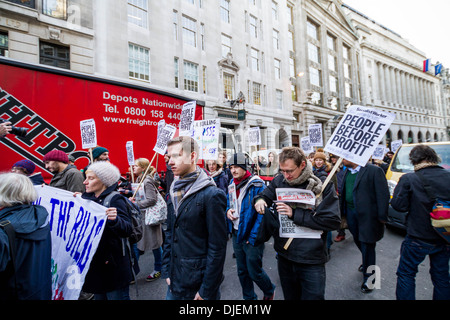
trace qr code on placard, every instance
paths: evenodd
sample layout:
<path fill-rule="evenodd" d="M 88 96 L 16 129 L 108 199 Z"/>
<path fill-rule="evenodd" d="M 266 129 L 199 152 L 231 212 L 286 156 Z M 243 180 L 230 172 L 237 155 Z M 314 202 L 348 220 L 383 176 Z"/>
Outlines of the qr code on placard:
<path fill-rule="evenodd" d="M 312 144 L 316 143 L 320 143 L 321 141 L 321 132 L 320 128 L 313 128 L 315 129 L 310 129 L 309 132 L 310 143 Z"/>

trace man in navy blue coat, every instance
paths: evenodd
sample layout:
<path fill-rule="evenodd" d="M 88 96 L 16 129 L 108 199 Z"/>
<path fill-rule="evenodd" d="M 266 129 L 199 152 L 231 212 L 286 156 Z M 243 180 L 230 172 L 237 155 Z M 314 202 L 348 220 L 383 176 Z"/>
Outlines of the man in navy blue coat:
<path fill-rule="evenodd" d="M 223 280 L 223 272 L 227 243 L 227 225 L 225 213 L 226 207 L 226 196 L 224 191 L 216 187 L 215 181 L 196 165 L 199 152 L 197 143 L 191 138 L 182 136 L 169 141 L 168 146 L 169 163 L 176 178 L 172 184 L 168 204 L 168 212 L 166 237 L 163 250 L 163 259 L 162 276 L 169 286 L 166 299 L 171 300 L 193 299 L 198 300 L 214 300 L 220 298 L 220 285 Z"/>
<path fill-rule="evenodd" d="M 355 242 L 362 255 L 362 264 L 358 270 L 363 272 L 363 282 L 361 286 L 361 292 L 366 293 L 372 292 L 373 287 L 367 281 L 371 274 L 366 271 L 368 267 L 376 265 L 376 257 L 375 250 L 376 242 L 382 239 L 384 232 L 384 225 L 387 220 L 387 216 L 390 196 L 386 178 L 382 169 L 376 166 L 369 164 L 363 167 L 344 159 L 343 163 L 347 168 L 344 174 L 343 182 L 339 191 L 340 196 L 340 204 L 341 214 L 347 217 L 347 221 L 349 229 L 353 236 Z"/>

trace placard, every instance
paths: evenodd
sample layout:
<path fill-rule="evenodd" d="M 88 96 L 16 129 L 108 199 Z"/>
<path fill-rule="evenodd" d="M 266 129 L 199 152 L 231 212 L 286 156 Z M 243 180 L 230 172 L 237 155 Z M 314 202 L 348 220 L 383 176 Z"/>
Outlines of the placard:
<path fill-rule="evenodd" d="M 210 160 L 218 160 L 218 154 L 220 126 L 220 119 L 210 119 L 208 120 L 204 120 L 194 121 L 193 138 L 197 141 L 200 150 L 199 155 L 199 159 Z"/>
<path fill-rule="evenodd" d="M 350 106 L 325 146 L 324 150 L 364 167 L 395 118 L 395 114 L 378 110 L 376 109 L 356 105 Z"/>
<path fill-rule="evenodd" d="M 193 132 L 193 126 L 195 118 L 196 102 L 197 101 L 191 101 L 184 104 L 182 109 L 179 127 L 179 136 L 187 136 L 191 137 Z"/>
<path fill-rule="evenodd" d="M 314 151 L 313 146 L 311 146 L 309 136 L 307 136 L 300 139 L 300 147 L 307 156 Z"/>
<path fill-rule="evenodd" d="M 126 147 L 128 163 L 131 166 L 135 165 L 134 153 L 133 146 L 133 141 L 129 141 L 126 143 Z"/>
<path fill-rule="evenodd" d="M 398 140 L 396 140 L 391 142 L 391 151 L 395 153 L 400 147 L 403 143 L 402 139 Z"/>
<path fill-rule="evenodd" d="M 385 146 L 383 145 L 378 145 L 375 149 L 372 156 L 372 159 L 382 160 L 384 158 L 385 152 Z"/>
<path fill-rule="evenodd" d="M 94 119 L 90 119 L 88 120 L 84 120 L 80 122 L 80 127 L 82 143 L 82 149 L 86 149 L 95 148 L 97 145 L 97 136 L 95 123 Z"/>
<path fill-rule="evenodd" d="M 170 140 L 174 137 L 176 131 L 176 127 L 175 127 L 171 125 L 166 125 L 161 131 L 159 139 L 157 141 L 155 146 L 153 150 L 161 155 L 164 155 L 167 149 L 167 145 Z"/>
<path fill-rule="evenodd" d="M 323 146 L 322 125 L 322 124 L 318 123 L 320 124 L 315 124 L 309 125 L 308 130 L 310 144 L 313 148 L 314 146 L 321 147 Z"/>
<path fill-rule="evenodd" d="M 248 129 L 249 141 L 249 146 L 256 146 L 261 145 L 261 139 L 260 128 L 258 127 L 252 127 Z"/>

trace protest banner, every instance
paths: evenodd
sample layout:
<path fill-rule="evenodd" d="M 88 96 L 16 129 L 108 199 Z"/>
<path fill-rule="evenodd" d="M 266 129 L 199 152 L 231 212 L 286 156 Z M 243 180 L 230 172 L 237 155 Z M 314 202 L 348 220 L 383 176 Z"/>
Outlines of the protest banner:
<path fill-rule="evenodd" d="M 174 137 L 176 131 L 176 127 L 175 127 L 171 125 L 165 125 L 163 129 L 161 131 L 157 141 L 153 150 L 154 151 L 162 155 L 164 155 L 167 149 L 167 145 L 170 140 Z"/>
<path fill-rule="evenodd" d="M 158 122 L 157 131 L 157 139 L 159 139 L 159 137 L 166 124 L 165 120 L 161 120 Z"/>
<path fill-rule="evenodd" d="M 301 138 L 300 142 L 300 146 L 303 151 L 306 155 L 308 155 L 314 151 L 313 147 L 311 146 L 309 136 L 307 136 L 302 138 Z"/>
<path fill-rule="evenodd" d="M 48 219 L 51 231 L 52 251 L 52 300 L 77 300 L 81 290 L 92 259 L 96 251 L 104 229 L 106 221 L 106 208 L 94 202 L 82 199 L 79 195 L 75 197 L 72 192 L 47 186 L 35 186 L 38 196 L 35 204 L 40 205 L 46 208 L 49 214 Z"/>
<path fill-rule="evenodd" d="M 88 119 L 90 120 L 86 120 L 80 121 L 80 127 L 82 143 L 82 149 L 89 149 L 89 151 L 91 163 L 93 163 L 92 147 L 94 149 L 97 145 L 97 135 L 96 131 L 95 120 L 93 119 Z"/>
<path fill-rule="evenodd" d="M 184 104 L 182 109 L 179 126 L 179 136 L 187 136 L 191 137 L 193 132 L 193 124 L 195 119 L 196 101 L 191 101 Z"/>
<path fill-rule="evenodd" d="M 357 105 L 350 106 L 325 146 L 324 150 L 328 152 L 341 157 L 358 165 L 365 166 L 377 146 L 394 120 L 395 114 Z"/>
<path fill-rule="evenodd" d="M 372 155 L 372 159 L 381 160 L 384 158 L 385 152 L 385 146 L 383 145 L 378 145 L 375 149 Z"/>
<path fill-rule="evenodd" d="M 220 126 L 220 119 L 210 119 L 208 120 L 204 120 L 194 121 L 193 137 L 197 142 L 199 146 L 199 159 L 208 160 L 218 160 L 218 153 Z"/>
<path fill-rule="evenodd" d="M 295 224 L 287 215 L 278 214 L 280 225 L 279 234 L 281 238 L 287 238 L 292 239 L 297 238 L 320 239 L 321 235 L 324 232 L 321 230 L 314 230 L 306 227 L 302 227 Z M 293 188 L 277 188 L 276 191 L 277 201 L 285 203 L 298 203 L 305 204 L 309 206 L 315 206 L 316 197 L 312 191 L 303 189 Z"/>
<path fill-rule="evenodd" d="M 313 147 L 322 147 L 323 145 L 322 126 L 322 124 L 318 123 L 320 124 L 315 124 L 309 125 L 308 130 L 310 145 Z"/>
<path fill-rule="evenodd" d="M 130 170 L 132 178 L 132 183 L 134 183 L 134 177 L 133 166 L 135 163 L 133 147 L 133 141 L 128 141 L 126 144 L 127 157 L 128 163 L 130 167 Z"/>
<path fill-rule="evenodd" d="M 249 146 L 257 146 L 261 145 L 261 139 L 260 128 L 258 127 L 250 127 L 248 131 L 249 142 Z"/>
<path fill-rule="evenodd" d="M 400 147 L 403 143 L 402 139 L 398 140 L 396 140 L 391 142 L 391 151 L 395 153 Z"/>

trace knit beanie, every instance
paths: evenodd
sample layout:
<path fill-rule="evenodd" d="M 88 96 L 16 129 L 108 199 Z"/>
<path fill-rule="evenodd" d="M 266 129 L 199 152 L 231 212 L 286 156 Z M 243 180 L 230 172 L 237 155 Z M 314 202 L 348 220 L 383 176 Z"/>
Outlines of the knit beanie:
<path fill-rule="evenodd" d="M 314 160 L 318 158 L 323 159 L 325 161 L 326 161 L 326 157 L 325 153 L 321 152 L 316 152 L 314 156 Z"/>
<path fill-rule="evenodd" d="M 44 162 L 49 161 L 57 161 L 65 163 L 69 163 L 68 155 L 64 152 L 60 150 L 52 150 L 45 155 L 43 159 Z"/>
<path fill-rule="evenodd" d="M 19 167 L 25 169 L 27 174 L 29 174 L 29 175 L 33 173 L 35 169 L 35 164 L 29 160 L 25 159 L 23 160 L 21 160 L 15 163 L 12 167 Z"/>
<path fill-rule="evenodd" d="M 105 152 L 109 152 L 109 150 L 103 147 L 98 147 L 92 150 L 93 159 L 95 159 L 99 157 L 99 156 Z"/>
<path fill-rule="evenodd" d="M 247 170 L 248 161 L 244 153 L 235 153 L 230 159 L 229 166 L 235 165 L 240 167 L 244 170 Z"/>
<path fill-rule="evenodd" d="M 96 175 L 102 182 L 106 187 L 109 187 L 116 183 L 117 183 L 120 178 L 120 172 L 118 168 L 110 163 L 106 161 L 100 161 L 94 163 L 90 165 L 86 171 L 86 172 L 91 171 L 95 173 Z"/>

